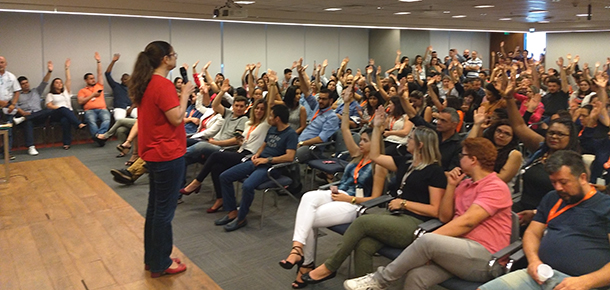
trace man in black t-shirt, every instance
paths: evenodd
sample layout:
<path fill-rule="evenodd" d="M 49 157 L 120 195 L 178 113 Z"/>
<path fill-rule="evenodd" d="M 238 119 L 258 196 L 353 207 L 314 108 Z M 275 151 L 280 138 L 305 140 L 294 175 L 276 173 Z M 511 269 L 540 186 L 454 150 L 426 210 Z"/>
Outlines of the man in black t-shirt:
<path fill-rule="evenodd" d="M 549 174 L 555 190 L 548 193 L 541 202 L 534 217 L 523 237 L 523 249 L 528 261 L 528 268 L 502 276 L 480 287 L 481 290 L 502 289 L 606 289 L 610 284 L 610 197 L 596 191 L 588 182 L 587 170 L 581 156 L 577 153 L 569 150 L 562 150 L 550 155 L 545 164 L 545 169 Z M 538 267 L 542 264 L 548 264 L 553 270 L 553 276 L 543 283 L 539 278 Z"/>
<path fill-rule="evenodd" d="M 268 169 L 274 164 L 289 162 L 293 161 L 295 157 L 298 139 L 296 132 L 288 125 L 289 113 L 289 109 L 284 105 L 275 105 L 272 109 L 267 120 L 271 126 L 266 136 L 265 141 L 258 151 L 252 156 L 250 160 L 232 167 L 222 173 L 219 177 L 221 183 L 223 200 L 223 205 L 228 214 L 224 217 L 215 221 L 216 226 L 223 225 L 226 231 L 233 231 L 247 225 L 246 216 L 253 201 L 256 187 L 270 180 L 267 174 Z M 242 198 L 238 212 L 233 182 L 241 180 L 245 178 L 242 188 Z"/>
<path fill-rule="evenodd" d="M 565 69 L 563 66 L 563 60 L 561 57 L 558 62 L 560 69 L 560 80 L 555 77 L 551 77 L 547 82 L 548 89 L 546 95 L 542 98 L 542 102 L 544 106 L 545 110 L 543 116 L 549 117 L 556 113 L 560 110 L 564 110 L 568 109 L 569 105 L 568 103 L 569 99 L 569 87 L 567 79 L 567 66 Z"/>

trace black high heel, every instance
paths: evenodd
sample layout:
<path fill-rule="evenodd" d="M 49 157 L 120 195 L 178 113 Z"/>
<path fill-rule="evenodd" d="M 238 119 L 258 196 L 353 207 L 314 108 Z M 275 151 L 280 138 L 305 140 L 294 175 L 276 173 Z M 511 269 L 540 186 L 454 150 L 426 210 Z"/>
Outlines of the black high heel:
<path fill-rule="evenodd" d="M 297 269 L 297 274 L 299 274 L 304 275 L 308 273 L 301 273 L 300 270 L 303 269 L 311 269 L 311 270 L 315 269 L 315 265 L 313 261 L 311 264 L 299 266 Z M 293 282 L 292 288 L 295 289 L 300 289 L 306 287 L 308 284 L 304 282 L 299 282 L 295 279 Z"/>
<path fill-rule="evenodd" d="M 295 254 L 299 256 L 300 256 L 301 259 L 297 262 L 293 264 L 293 263 L 286 261 L 287 262 L 280 261 L 279 264 L 282 268 L 287 269 L 291 269 L 296 265 L 300 266 L 299 267 L 303 264 L 304 260 L 303 251 L 302 247 L 298 246 L 293 246 L 289 255 Z M 291 251 L 294 250 L 296 251 Z M 300 248 L 300 252 L 299 250 Z"/>
<path fill-rule="evenodd" d="M 336 276 L 337 272 L 335 272 L 337 271 L 333 272 L 327 276 L 321 279 L 317 280 L 314 279 L 310 277 L 309 272 L 305 274 L 302 275 L 301 279 L 307 284 L 317 284 L 324 281 L 334 278 Z"/>

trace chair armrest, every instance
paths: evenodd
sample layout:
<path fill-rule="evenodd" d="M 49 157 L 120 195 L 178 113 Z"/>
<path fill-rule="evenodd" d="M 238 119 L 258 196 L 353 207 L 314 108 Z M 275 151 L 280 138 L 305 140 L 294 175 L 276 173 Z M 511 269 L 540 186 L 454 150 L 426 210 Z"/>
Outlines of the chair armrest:
<path fill-rule="evenodd" d="M 275 164 L 268 169 L 268 171 L 269 173 L 276 169 L 282 168 L 288 166 L 299 163 L 298 160 L 293 160 L 295 161 L 281 163 Z"/>
<path fill-rule="evenodd" d="M 295 164 L 299 164 L 298 159 L 297 161 L 295 157 L 295 160 L 290 162 L 279 163 L 272 166 L 267 170 L 267 175 L 270 180 L 274 183 L 275 183 L 278 188 L 280 188 L 297 202 L 299 201 L 294 195 L 285 189 L 283 185 L 279 183 L 277 179 L 273 177 L 272 173 L 274 170 L 293 165 Z"/>
<path fill-rule="evenodd" d="M 499 261 L 510 256 L 516 252 L 522 249 L 522 241 L 517 241 L 512 243 L 506 247 L 493 254 L 492 253 L 492 258 L 489 262 L 489 267 L 491 268 Z"/>
<path fill-rule="evenodd" d="M 251 157 L 255 154 L 249 154 L 245 156 L 241 159 L 241 161 L 242 163 L 247 161 L 251 159 Z"/>
<path fill-rule="evenodd" d="M 421 236 L 426 233 L 431 232 L 439 228 L 445 224 L 440 221 L 441 220 L 436 219 L 432 219 L 418 225 L 418 229 L 414 232 L 414 237 L 415 239 Z"/>
<path fill-rule="evenodd" d="M 241 146 L 237 145 L 232 145 L 230 146 L 226 146 L 221 148 L 219 151 L 222 152 L 229 150 L 237 149 Z"/>
<path fill-rule="evenodd" d="M 347 160 L 347 159 L 351 157 L 351 156 L 348 150 L 341 152 L 336 155 L 335 158 L 343 160 Z M 344 159 L 344 157 L 348 157 L 346 158 Z"/>
<path fill-rule="evenodd" d="M 508 272 L 510 272 L 515 262 L 521 261 L 525 256 L 523 249 L 520 249 L 513 254 L 509 256 L 509 260 L 506 265 L 505 267 L 505 271 Z"/>
<path fill-rule="evenodd" d="M 330 188 L 330 186 L 336 185 L 340 184 L 341 181 L 336 181 L 334 182 L 320 186 L 318 189 L 319 190 L 329 190 Z"/>
<path fill-rule="evenodd" d="M 394 197 L 390 195 L 380 195 L 382 196 L 360 203 L 359 209 L 358 207 L 357 211 L 357 215 L 359 216 L 365 214 L 368 209 L 381 205 L 390 201 L 394 199 Z"/>
<path fill-rule="evenodd" d="M 317 155 L 316 153 L 316 149 L 318 149 L 318 147 L 324 146 L 328 145 L 333 144 L 336 142 L 334 141 L 328 141 L 326 142 L 318 143 L 310 145 L 309 148 L 310 151 L 312 155 L 313 155 L 317 158 L 315 159 L 322 159 L 322 157 Z"/>

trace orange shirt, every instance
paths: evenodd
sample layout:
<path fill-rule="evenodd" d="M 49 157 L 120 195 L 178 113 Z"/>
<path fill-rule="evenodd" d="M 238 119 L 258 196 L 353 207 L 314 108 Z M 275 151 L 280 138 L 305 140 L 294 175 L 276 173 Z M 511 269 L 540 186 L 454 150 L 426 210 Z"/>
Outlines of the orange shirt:
<path fill-rule="evenodd" d="M 93 98 L 83 105 L 85 111 L 93 109 L 106 109 L 106 105 L 103 91 L 102 91 L 100 96 L 94 99 Z M 77 99 L 82 99 L 104 88 L 102 84 L 97 83 L 92 87 L 88 86 L 78 91 Z"/>

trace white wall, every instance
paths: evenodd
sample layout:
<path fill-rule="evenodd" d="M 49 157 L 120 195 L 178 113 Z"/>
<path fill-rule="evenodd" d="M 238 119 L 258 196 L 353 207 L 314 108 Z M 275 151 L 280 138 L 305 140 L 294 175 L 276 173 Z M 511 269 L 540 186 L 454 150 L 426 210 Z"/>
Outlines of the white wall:
<path fill-rule="evenodd" d="M 277 25 L 228 23 L 197 21 L 152 19 L 117 17 L 19 13 L 2 12 L 0 16 L 0 54 L 8 59 L 8 70 L 18 76 L 25 75 L 35 84 L 41 80 L 46 70 L 46 62 L 51 59 L 55 65 L 54 77 L 64 78 L 63 65 L 66 58 L 72 59 L 73 92 L 85 86 L 82 77 L 86 72 L 95 72 L 96 64 L 93 57 L 95 50 L 101 54 L 104 71 L 114 53 L 121 53 L 121 60 L 114 66 L 113 75 L 117 80 L 123 72 L 131 73 L 137 55 L 150 41 L 163 40 L 170 42 L 178 54 L 178 64 L 187 63 L 190 67 L 195 61 L 200 60 L 199 69 L 208 61 L 212 61 L 209 72 L 213 74 L 222 70 L 234 85 L 240 85 L 240 79 L 246 64 L 261 62 L 261 73 L 268 68 L 275 70 L 280 74 L 296 60 L 301 57 L 310 65 L 309 75 L 314 61 L 320 63 L 327 58 L 329 62 L 327 73 L 338 67 L 343 57 L 350 56 L 353 67 L 364 67 L 369 57 L 369 29 L 363 29 Z M 176 68 L 168 78 L 180 76 Z M 111 93 L 110 88 L 106 86 L 106 92 Z"/>
<path fill-rule="evenodd" d="M 381 66 L 383 73 L 392 67 L 393 67 L 396 56 L 396 51 L 400 46 L 400 31 L 395 29 L 374 29 L 370 31 L 370 43 L 369 47 L 370 57 L 374 59 L 376 66 Z"/>
<path fill-rule="evenodd" d="M 490 42 L 490 37 L 489 33 L 481 32 L 467 32 L 445 31 L 430 31 L 430 45 L 432 45 L 434 50 L 436 50 L 441 61 L 448 55 L 449 49 L 456 48 L 461 55 L 465 49 L 469 49 L 470 51 L 475 50 L 479 53 L 479 57 L 483 60 L 483 67 L 487 68 L 489 66 L 490 56 L 489 44 Z"/>
<path fill-rule="evenodd" d="M 566 55 L 571 53 L 573 57 L 579 54 L 580 58 L 580 63 L 581 70 L 584 63 L 588 63 L 591 68 L 594 68 L 595 62 L 599 61 L 603 67 L 606 62 L 606 58 L 610 56 L 608 49 L 610 46 L 610 32 L 594 32 L 590 33 L 547 33 L 547 41 L 546 68 L 557 68 L 555 62 L 561 55 L 567 62 Z"/>

